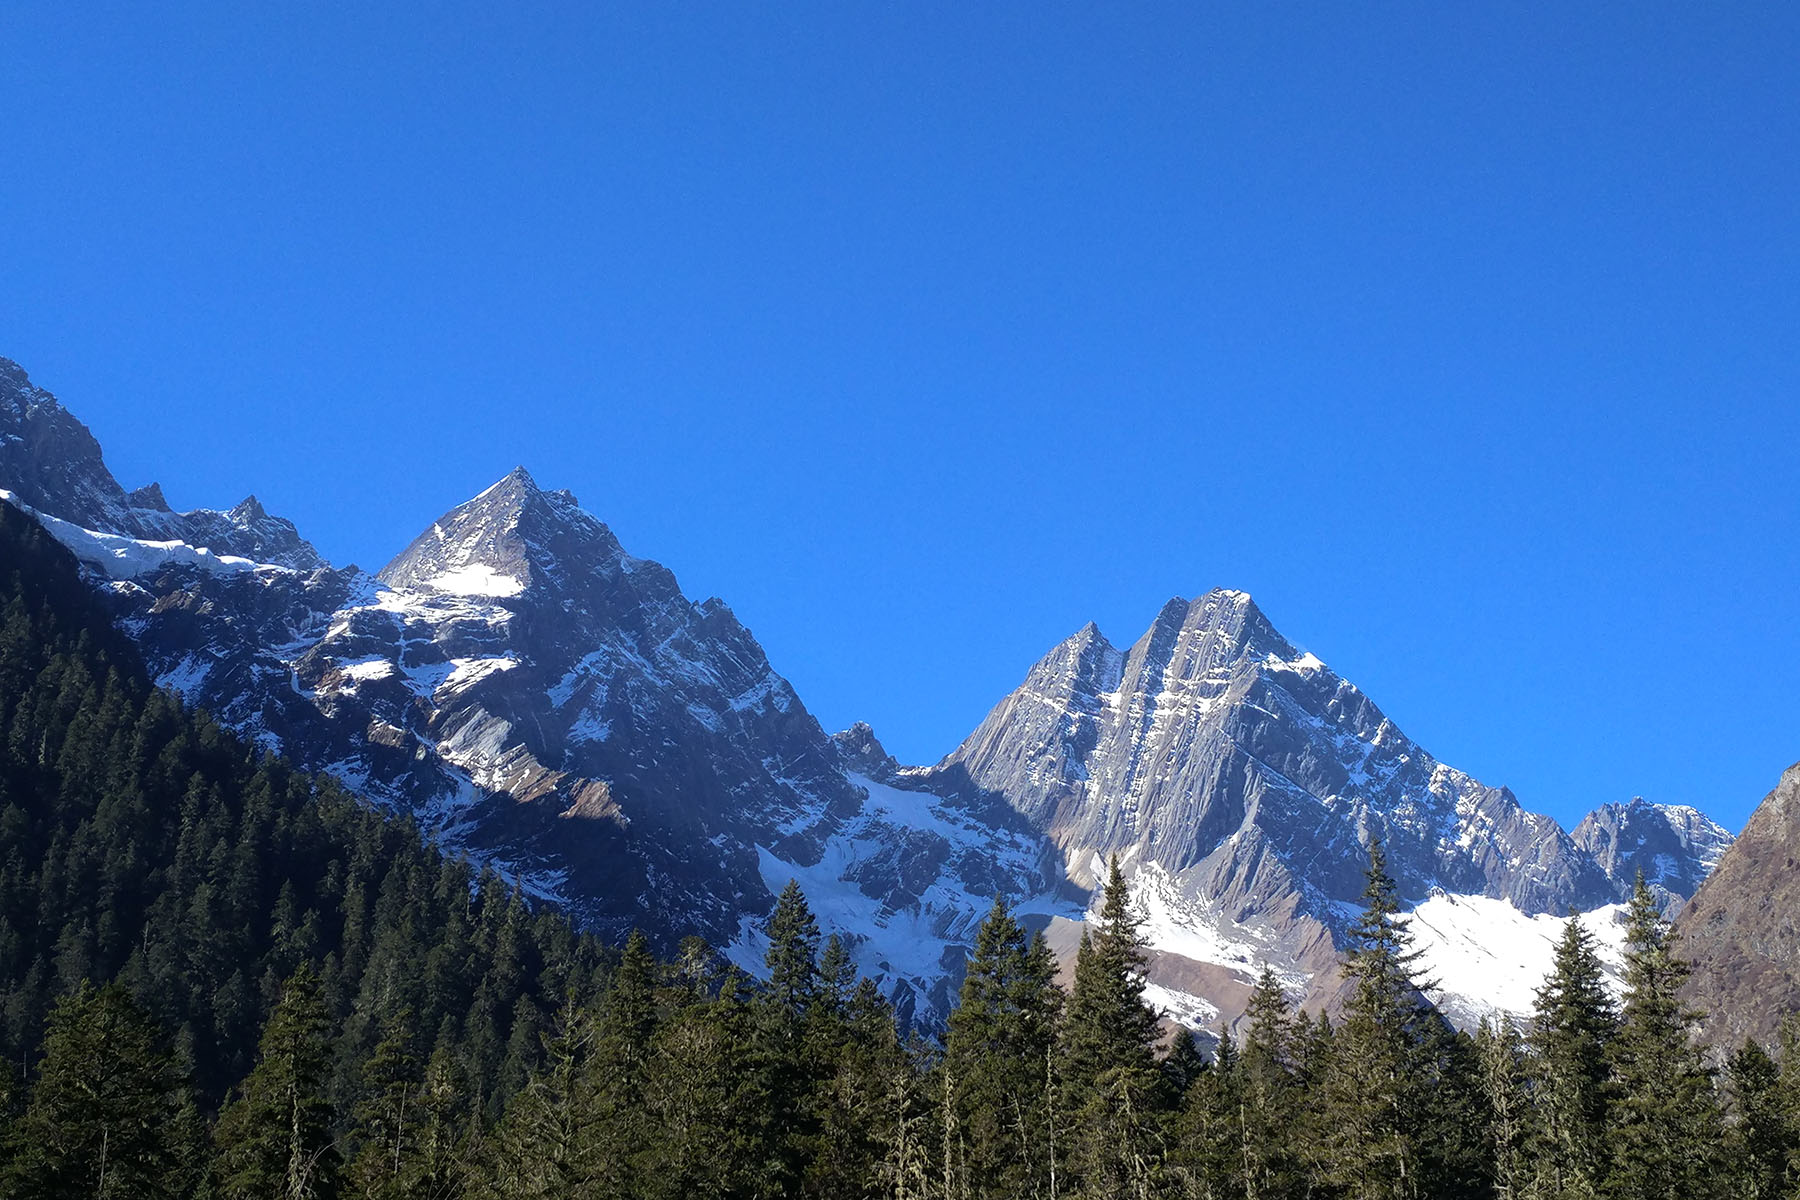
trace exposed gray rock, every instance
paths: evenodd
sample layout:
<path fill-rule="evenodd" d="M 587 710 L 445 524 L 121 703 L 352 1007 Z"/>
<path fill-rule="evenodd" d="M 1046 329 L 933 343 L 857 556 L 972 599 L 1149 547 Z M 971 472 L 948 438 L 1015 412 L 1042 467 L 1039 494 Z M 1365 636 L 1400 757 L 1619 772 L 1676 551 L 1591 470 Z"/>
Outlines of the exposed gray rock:
<path fill-rule="evenodd" d="M 1192 601 L 1171 599 L 1142 637 L 1121 654 L 1091 624 L 1051 651 L 932 774 L 926 785 L 954 791 L 962 780 L 1003 800 L 1058 846 L 1071 879 L 1093 886 L 1114 853 L 1141 882 L 1143 901 L 1169 923 L 1211 929 L 1228 948 L 1206 950 L 1213 965 L 1272 961 L 1304 988 L 1336 986 L 1330 971 L 1362 892 L 1368 843 L 1380 838 L 1404 898 L 1419 904 L 1436 892 L 1500 898 L 1524 914 L 1557 914 L 1616 902 L 1631 886 L 1547 817 L 1526 811 L 1508 789 L 1487 786 L 1438 761 L 1403 734 L 1361 690 L 1282 638 L 1247 594 L 1219 589 Z M 1657 868 L 1674 895 L 1686 896 L 1723 831 L 1693 824 L 1686 844 L 1672 830 L 1670 817 L 1660 821 L 1669 860 Z M 1183 938 L 1164 929 L 1166 959 Z M 1646 831 L 1660 822 L 1643 813 L 1636 826 Z M 1331 999 L 1313 989 L 1311 1003 Z"/>
<path fill-rule="evenodd" d="M 880 782 L 889 783 L 894 782 L 899 771 L 899 765 L 885 749 L 875 735 L 871 726 L 865 722 L 857 722 L 847 729 L 832 735 L 832 739 L 847 769 L 852 772 Z"/>
<path fill-rule="evenodd" d="M 1571 834 L 1576 845 L 1590 854 L 1617 888 L 1630 889 L 1641 871 L 1648 885 L 1672 908 L 1694 894 L 1734 840 L 1730 833 L 1691 807 L 1653 804 L 1639 796 L 1626 803 L 1607 803 L 1587 815 Z"/>

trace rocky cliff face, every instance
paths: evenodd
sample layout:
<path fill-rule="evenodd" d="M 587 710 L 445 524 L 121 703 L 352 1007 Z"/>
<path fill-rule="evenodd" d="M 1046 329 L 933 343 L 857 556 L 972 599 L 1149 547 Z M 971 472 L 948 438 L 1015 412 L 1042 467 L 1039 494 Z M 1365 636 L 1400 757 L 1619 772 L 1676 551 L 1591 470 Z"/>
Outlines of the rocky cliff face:
<path fill-rule="evenodd" d="M 689 601 L 667 568 L 633 555 L 567 492 L 543 490 L 522 468 L 438 518 L 377 575 L 330 567 L 294 530 L 250 500 L 227 512 L 172 513 L 155 484 L 128 493 L 111 477 L 89 432 L 13 365 L 0 362 L 0 490 L 33 510 L 86 564 L 162 683 L 306 766 L 335 774 L 375 802 L 415 813 L 427 829 L 595 927 L 619 935 L 636 925 L 667 941 L 696 930 L 754 969 L 763 950 L 757 919 L 789 877 L 801 880 L 826 926 L 846 936 L 861 970 L 884 981 L 905 1011 L 942 1012 L 959 978 L 962 955 L 994 893 L 1071 946 L 1107 854 L 1122 856 L 1155 949 L 1152 997 L 1198 1026 L 1232 1019 L 1264 963 L 1277 967 L 1298 999 L 1329 1003 L 1340 937 L 1357 902 L 1368 841 L 1382 838 L 1452 1012 L 1471 1018 L 1491 1006 L 1529 1007 L 1529 990 L 1497 1002 L 1494 979 L 1537 981 L 1569 907 L 1607 910 L 1642 865 L 1679 900 L 1725 839 L 1696 813 L 1636 803 L 1597 811 L 1572 839 L 1552 820 L 1431 757 L 1354 686 L 1284 639 L 1245 593 L 1225 591 L 1168 603 L 1142 638 L 1119 650 L 1091 624 L 1051 651 L 954 752 L 930 768 L 897 765 L 866 725 L 829 738 L 722 600 Z"/>
<path fill-rule="evenodd" d="M 1600 909 L 1622 900 L 1641 861 L 1681 897 L 1728 835 L 1702 818 L 1642 804 L 1597 812 L 1583 827 L 1608 854 L 1604 861 L 1545 816 L 1529 813 L 1507 789 L 1488 787 L 1436 759 L 1405 736 L 1365 694 L 1283 637 L 1245 593 L 1219 590 L 1193 600 L 1170 600 L 1144 635 L 1122 652 L 1090 625 L 1051 651 L 928 778 L 941 787 L 960 781 L 999 796 L 1057 846 L 1077 883 L 1093 884 L 1106 856 L 1117 853 L 1139 883 L 1162 973 L 1172 981 L 1225 969 L 1243 981 L 1248 963 L 1274 962 L 1314 1003 L 1330 1000 L 1330 967 L 1360 894 L 1367 844 L 1380 838 L 1403 895 L 1419 905 L 1438 895 L 1501 901 L 1508 919 L 1547 917 L 1546 936 L 1570 909 Z M 1477 1007 L 1482 983 L 1421 925 L 1419 931 L 1455 999 Z M 1461 915 L 1479 927 L 1495 910 L 1465 903 Z M 1459 928 L 1460 941 L 1480 933 Z"/>
<path fill-rule="evenodd" d="M 1784 1015 L 1800 1010 L 1800 763 L 1785 770 L 1777 786 L 1765 797 L 1736 841 L 1719 856 L 1716 866 L 1676 921 L 1682 947 L 1694 966 L 1686 997 L 1704 1014 L 1703 1033 L 1719 1049 L 1730 1052 L 1747 1038 L 1772 1043 Z"/>
<path fill-rule="evenodd" d="M 1574 843 L 1592 856 L 1614 885 L 1631 886 L 1640 872 L 1651 887 L 1672 906 L 1693 895 L 1733 841 L 1732 835 L 1692 807 L 1653 804 L 1637 796 L 1626 804 L 1608 803 L 1588 814 L 1572 833 Z"/>

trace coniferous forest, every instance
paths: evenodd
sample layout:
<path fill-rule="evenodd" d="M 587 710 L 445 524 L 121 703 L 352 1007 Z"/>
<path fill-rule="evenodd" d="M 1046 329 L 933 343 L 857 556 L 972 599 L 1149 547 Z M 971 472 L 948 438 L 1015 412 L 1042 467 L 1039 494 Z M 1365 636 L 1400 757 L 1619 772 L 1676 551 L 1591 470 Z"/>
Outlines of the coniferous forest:
<path fill-rule="evenodd" d="M 1430 1007 L 1379 846 L 1372 848 L 1364 910 L 1344 964 L 1348 998 L 1338 1014 L 1296 1013 L 1272 973 L 1258 983 L 1241 1034 L 1209 1047 L 1165 1027 L 1143 1000 L 1143 950 L 1117 868 L 1070 972 L 997 901 L 979 932 L 958 1003 L 941 1031 L 906 1030 L 790 885 L 770 916 L 766 979 L 747 978 L 696 938 L 660 958 L 641 936 L 616 949 L 584 936 L 495 877 L 440 855 L 410 823 L 368 809 L 331 782 L 301 774 L 154 688 L 66 553 L 25 515 L 0 504 L 0 1056 L 0 1196 L 156 1198 L 814 1197 L 1051 1198 L 1670 1200 L 1800 1198 L 1800 1026 L 1777 1047 L 1743 1046 L 1720 1064 L 1701 1049 L 1679 995 L 1686 969 L 1657 905 L 1641 884 L 1629 912 L 1627 992 L 1615 1002 L 1587 933 L 1570 922 L 1530 1023 L 1456 1032 Z"/>

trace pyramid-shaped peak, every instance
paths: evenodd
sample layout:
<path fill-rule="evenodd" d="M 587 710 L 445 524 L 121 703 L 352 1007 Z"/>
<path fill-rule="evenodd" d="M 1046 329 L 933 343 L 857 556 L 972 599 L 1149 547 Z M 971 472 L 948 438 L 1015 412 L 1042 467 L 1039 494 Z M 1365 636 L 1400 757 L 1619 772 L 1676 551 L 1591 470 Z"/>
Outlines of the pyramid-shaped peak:
<path fill-rule="evenodd" d="M 1247 592 L 1233 589 L 1215 588 L 1191 600 L 1177 596 L 1164 603 L 1147 636 L 1154 641 L 1168 643 L 1200 636 L 1229 639 L 1246 652 L 1260 657 L 1271 653 L 1283 658 L 1293 657 L 1298 651 L 1273 625 Z"/>
<path fill-rule="evenodd" d="M 530 497 L 542 494 L 535 480 L 525 467 L 519 465 L 472 498 L 467 504 L 487 504 L 516 503 Z"/>
<path fill-rule="evenodd" d="M 489 596 L 514 596 L 545 574 L 565 574 L 569 577 L 619 561 L 623 552 L 605 525 L 580 509 L 574 495 L 564 490 L 544 492 L 525 468 L 520 465 L 474 497 L 441 516 L 378 574 L 390 586 Z"/>
<path fill-rule="evenodd" d="M 267 519 L 268 513 L 256 496 L 252 493 L 229 511 L 229 518 L 240 524 L 248 524 Z"/>
<path fill-rule="evenodd" d="M 1061 644 L 1079 649 L 1094 647 L 1109 651 L 1113 650 L 1113 645 L 1095 621 L 1090 620 Z"/>
<path fill-rule="evenodd" d="M 127 503 L 132 507 L 149 509 L 156 512 L 171 512 L 172 510 L 158 482 L 153 482 L 130 492 L 127 496 Z"/>

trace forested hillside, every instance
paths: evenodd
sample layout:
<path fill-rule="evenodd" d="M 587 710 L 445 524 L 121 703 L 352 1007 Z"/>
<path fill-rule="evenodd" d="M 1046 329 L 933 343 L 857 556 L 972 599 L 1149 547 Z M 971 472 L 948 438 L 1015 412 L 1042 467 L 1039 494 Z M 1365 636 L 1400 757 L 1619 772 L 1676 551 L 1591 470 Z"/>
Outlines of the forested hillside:
<path fill-rule="evenodd" d="M 1531 1026 L 1458 1034 L 1422 999 L 1396 890 L 1377 844 L 1346 970 L 1350 999 L 1335 1019 L 1293 1012 L 1280 980 L 1265 972 L 1240 1041 L 1227 1036 L 1210 1056 L 1186 1033 L 1168 1041 L 1142 994 L 1143 949 L 1116 863 L 1070 978 L 1060 980 L 1052 954 L 996 900 L 941 1038 L 902 1033 L 876 987 L 856 978 L 843 944 L 823 936 L 798 886 L 783 892 L 770 920 L 766 981 L 746 979 L 695 938 L 661 962 L 641 936 L 610 950 L 427 846 L 413 828 L 244 744 L 151 686 L 62 549 L 19 511 L 0 506 L 0 1042 L 8 1066 L 0 1086 L 0 1197 L 430 1198 L 535 1197 L 1194 1197 L 1208 1200 L 1791 1197 L 1800 1193 L 1800 1052 L 1747 1047 L 1714 1072 L 1692 1040 L 1676 994 L 1686 973 L 1653 897 L 1641 886 L 1632 905 L 1627 996 L 1615 1003 L 1581 923 L 1571 921 Z"/>

